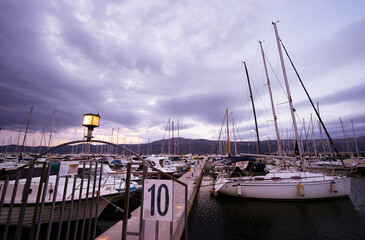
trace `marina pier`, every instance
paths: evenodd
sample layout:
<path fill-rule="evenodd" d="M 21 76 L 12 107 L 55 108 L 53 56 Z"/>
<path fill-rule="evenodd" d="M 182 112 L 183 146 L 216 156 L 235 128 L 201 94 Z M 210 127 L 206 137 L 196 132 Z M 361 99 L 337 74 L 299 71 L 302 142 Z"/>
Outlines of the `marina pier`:
<path fill-rule="evenodd" d="M 184 187 L 174 182 L 173 203 L 173 209 L 172 222 L 157 221 L 149 220 L 144 221 L 142 232 L 140 232 L 141 212 L 141 207 L 139 207 L 131 213 L 131 217 L 128 221 L 127 229 L 127 233 L 126 239 L 139 239 L 141 233 L 144 239 L 181 239 L 185 228 L 185 201 L 184 199 L 185 191 Z M 188 207 L 188 212 L 190 211 L 199 188 L 203 174 L 203 170 L 205 161 L 201 161 L 198 165 L 192 166 L 189 172 L 187 172 L 178 179 L 186 184 L 188 191 L 187 195 Z M 96 240 L 117 239 L 122 239 L 122 235 L 123 221 L 119 221 L 109 229 L 100 235 Z"/>

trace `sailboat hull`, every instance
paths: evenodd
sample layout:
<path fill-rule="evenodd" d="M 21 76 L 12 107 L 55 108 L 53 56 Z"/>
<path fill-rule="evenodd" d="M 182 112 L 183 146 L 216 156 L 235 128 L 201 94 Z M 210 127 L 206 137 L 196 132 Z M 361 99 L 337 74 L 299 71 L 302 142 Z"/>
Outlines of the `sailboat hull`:
<path fill-rule="evenodd" d="M 279 176 L 268 178 L 257 178 L 244 177 L 240 178 L 221 178 L 216 181 L 215 191 L 221 194 L 238 197 L 274 200 L 307 200 L 349 197 L 351 186 L 351 180 L 346 177 L 341 177 L 323 176 L 304 178 L 296 176 L 297 177 L 284 178 Z"/>
<path fill-rule="evenodd" d="M 52 208 L 52 204 L 46 203 L 42 211 L 42 217 L 40 223 L 42 224 L 50 222 L 59 222 L 62 214 L 62 221 L 66 221 L 70 218 L 71 221 L 84 218 L 88 219 L 98 217 L 109 203 L 103 199 L 99 200 L 97 210 L 96 207 L 96 202 L 92 203 L 90 199 L 86 204 L 86 199 L 82 199 L 80 203 L 80 207 L 78 206 L 79 200 L 75 201 L 72 205 L 71 218 L 70 213 L 71 202 L 69 201 L 65 202 L 64 211 L 62 211 L 62 203 L 56 203 L 54 208 L 53 217 L 54 218 L 50 219 Z M 3 206 L 2 212 L 0 218 L 0 225 L 5 225 L 8 221 L 12 225 L 17 225 L 21 208 L 20 204 L 13 205 L 12 212 L 10 219 L 8 219 L 8 215 L 10 207 L 11 206 L 7 204 Z M 31 226 L 33 221 L 34 214 L 35 208 L 35 204 L 31 204 L 26 207 L 26 209 L 23 221 L 24 226 Z M 109 201 L 111 201 L 118 196 L 116 195 L 111 195 L 104 197 Z M 38 207 L 37 213 L 36 224 L 38 221 L 38 217 L 40 213 L 40 208 Z"/>

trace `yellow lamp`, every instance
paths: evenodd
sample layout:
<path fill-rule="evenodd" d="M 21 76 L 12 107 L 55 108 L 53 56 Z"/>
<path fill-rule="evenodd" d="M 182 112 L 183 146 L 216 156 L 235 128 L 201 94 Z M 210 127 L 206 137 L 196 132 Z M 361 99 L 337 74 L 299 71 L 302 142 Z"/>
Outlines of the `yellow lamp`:
<path fill-rule="evenodd" d="M 100 115 L 99 114 L 95 114 L 87 113 L 88 114 L 84 114 L 83 117 L 82 126 L 84 126 L 88 128 L 88 132 L 86 137 L 87 141 L 90 141 L 92 137 L 92 132 L 94 128 L 99 126 Z"/>

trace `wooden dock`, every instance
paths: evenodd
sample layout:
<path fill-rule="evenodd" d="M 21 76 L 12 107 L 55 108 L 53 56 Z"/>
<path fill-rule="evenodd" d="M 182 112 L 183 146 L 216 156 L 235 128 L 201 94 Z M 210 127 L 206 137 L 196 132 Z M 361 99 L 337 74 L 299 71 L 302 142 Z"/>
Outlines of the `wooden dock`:
<path fill-rule="evenodd" d="M 144 226 L 144 234 L 142 235 L 142 239 L 159 239 L 163 240 L 172 239 L 176 240 L 181 239 L 185 226 L 184 212 L 185 208 L 185 188 L 176 182 L 174 182 L 173 212 L 173 222 L 155 221 L 145 221 Z M 192 167 L 190 171 L 184 174 L 179 180 L 188 185 L 188 213 L 189 213 L 200 185 L 203 174 L 203 170 L 205 162 L 203 161 L 198 165 Z M 112 240 L 116 239 L 118 240 L 122 239 L 122 231 L 123 221 L 119 221 L 114 225 L 98 237 L 97 240 Z M 139 207 L 131 213 L 131 217 L 128 221 L 127 232 L 132 233 L 139 234 L 140 224 L 140 215 L 141 207 Z M 139 236 L 131 235 L 127 235 L 126 239 L 139 239 Z"/>

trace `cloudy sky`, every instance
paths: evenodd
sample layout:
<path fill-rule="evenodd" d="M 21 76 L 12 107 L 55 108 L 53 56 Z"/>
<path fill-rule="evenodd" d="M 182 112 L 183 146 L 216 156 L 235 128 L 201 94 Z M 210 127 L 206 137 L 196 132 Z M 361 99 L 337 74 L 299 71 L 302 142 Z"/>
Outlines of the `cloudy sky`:
<path fill-rule="evenodd" d="M 270 81 L 281 133 L 286 137 L 292 134 L 284 83 L 272 22 L 276 20 L 280 36 L 315 104 L 319 101 L 320 112 L 333 137 L 342 137 L 341 117 L 347 136 L 353 136 L 351 119 L 357 136 L 365 135 L 365 14 L 365 1 L 308 0 L 304 1 L 281 0 L 277 1 L 220 0 L 164 1 L 76 1 L 28 1 L 6 0 L 0 2 L 0 144 L 16 143 L 20 133 L 24 134 L 31 107 L 33 107 L 27 138 L 27 145 L 38 144 L 52 132 L 52 144 L 82 138 L 84 129 L 81 125 L 82 115 L 89 112 L 101 114 L 101 126 L 93 131 L 97 139 L 110 140 L 113 131 L 113 141 L 137 143 L 158 140 L 168 135 L 165 130 L 169 119 L 174 122 L 176 130 L 179 121 L 179 137 L 214 139 L 218 137 L 227 107 L 235 124 L 236 137 L 242 140 L 255 140 L 252 110 L 243 60 L 247 65 L 257 111 L 261 139 L 275 139 L 268 88 L 258 39 L 262 41 L 266 56 Z M 301 131 L 312 131 L 310 105 L 286 56 L 285 61 L 293 101 Z M 314 131 L 318 132 L 317 117 L 312 115 Z"/>

